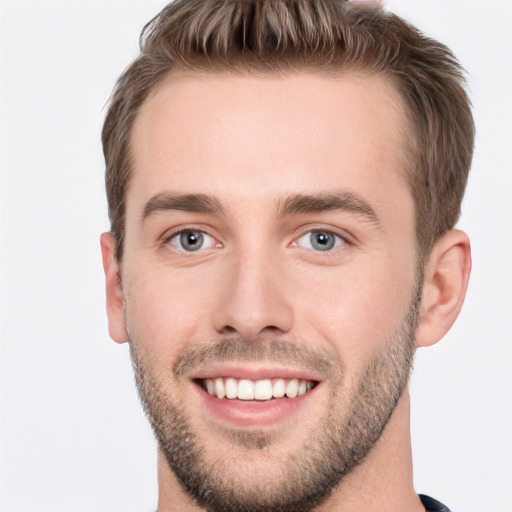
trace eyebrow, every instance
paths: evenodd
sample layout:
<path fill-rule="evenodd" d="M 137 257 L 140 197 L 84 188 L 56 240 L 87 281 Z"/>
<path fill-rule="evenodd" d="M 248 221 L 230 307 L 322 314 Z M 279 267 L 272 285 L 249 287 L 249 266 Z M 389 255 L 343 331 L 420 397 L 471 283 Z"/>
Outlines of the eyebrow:
<path fill-rule="evenodd" d="M 299 214 L 320 213 L 338 210 L 354 214 L 379 227 L 381 224 L 377 215 L 369 203 L 356 194 L 349 192 L 342 192 L 338 193 L 300 194 L 289 196 L 278 204 L 278 214 L 282 217 Z M 147 201 L 142 214 L 142 220 L 157 212 L 176 211 L 222 215 L 226 215 L 226 210 L 222 204 L 216 197 L 205 194 L 182 194 L 171 192 L 165 192 L 154 196 Z"/>
<path fill-rule="evenodd" d="M 306 195 L 308 194 L 299 194 L 289 197 L 280 204 L 279 209 L 280 216 L 285 216 L 297 214 L 319 213 L 339 210 L 354 214 L 363 218 L 371 223 L 381 227 L 381 224 L 377 215 L 369 203 L 356 194 L 349 192 L 333 193 Z"/>
<path fill-rule="evenodd" d="M 148 200 L 144 208 L 142 216 L 142 220 L 157 212 L 172 211 L 183 211 L 197 213 L 216 214 L 225 215 L 225 210 L 220 202 L 217 198 L 204 194 L 181 194 L 170 192 L 166 192 L 154 196 Z"/>

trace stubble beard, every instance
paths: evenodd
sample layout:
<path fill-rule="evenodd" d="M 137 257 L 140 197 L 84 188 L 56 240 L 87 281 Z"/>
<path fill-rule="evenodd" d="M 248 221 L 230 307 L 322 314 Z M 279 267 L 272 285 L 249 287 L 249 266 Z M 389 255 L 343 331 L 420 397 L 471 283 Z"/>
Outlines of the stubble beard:
<path fill-rule="evenodd" d="M 202 445 L 178 398 L 172 398 L 164 389 L 164 383 L 143 361 L 137 349 L 139 340 L 130 340 L 130 351 L 140 400 L 151 424 L 160 449 L 183 489 L 201 507 L 211 512 L 309 512 L 322 504 L 349 473 L 362 462 L 380 437 L 408 383 L 415 355 L 415 335 L 419 319 L 419 303 L 422 292 L 418 289 L 410 306 L 393 335 L 383 344 L 384 348 L 371 359 L 348 400 L 340 395 L 343 378 L 342 367 L 331 354 L 327 359 L 331 366 L 329 381 L 331 390 L 329 405 L 325 416 L 308 436 L 304 444 L 282 459 L 278 478 L 268 472 L 257 473 L 259 469 L 248 466 L 245 486 L 240 474 L 229 474 L 229 461 L 210 462 L 207 457 L 207 447 Z M 326 355 L 302 347 L 298 343 L 267 340 L 252 344 L 236 339 L 225 339 L 214 345 L 187 353 L 174 367 L 174 375 L 179 377 L 180 371 L 202 359 L 255 361 L 270 360 L 297 362 L 313 358 L 317 366 L 327 361 Z M 251 460 L 251 456 L 264 450 L 272 453 L 273 435 L 261 431 L 233 430 L 231 439 L 233 446 L 238 447 L 241 456 Z M 340 410 L 340 404 L 345 404 L 344 410 Z"/>

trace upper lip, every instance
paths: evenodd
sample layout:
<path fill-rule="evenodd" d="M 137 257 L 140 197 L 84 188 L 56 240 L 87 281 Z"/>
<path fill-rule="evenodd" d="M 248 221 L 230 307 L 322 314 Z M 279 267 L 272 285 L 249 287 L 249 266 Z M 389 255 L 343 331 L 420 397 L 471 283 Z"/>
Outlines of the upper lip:
<path fill-rule="evenodd" d="M 309 369 L 283 366 L 274 366 L 261 364 L 247 363 L 223 363 L 219 364 L 209 365 L 203 368 L 197 369 L 190 374 L 190 378 L 194 380 L 201 379 L 205 379 L 226 378 L 231 377 L 237 379 L 257 380 L 282 378 L 285 379 L 295 379 L 313 381 L 319 381 L 324 380 L 320 374 Z"/>

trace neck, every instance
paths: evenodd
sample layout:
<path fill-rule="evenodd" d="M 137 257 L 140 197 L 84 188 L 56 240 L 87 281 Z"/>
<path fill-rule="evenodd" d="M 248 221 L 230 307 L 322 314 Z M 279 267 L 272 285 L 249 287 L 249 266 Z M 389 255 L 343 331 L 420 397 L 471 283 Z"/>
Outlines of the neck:
<path fill-rule="evenodd" d="M 351 472 L 333 492 L 328 500 L 319 508 L 317 512 L 386 512 L 425 512 L 413 486 L 412 455 L 410 437 L 410 398 L 407 390 L 400 400 L 380 439 L 362 463 Z M 158 505 L 158 512 L 169 512 L 178 510 L 182 512 L 203 512 L 200 508 L 185 494 L 168 465 L 164 456 L 159 452 L 158 461 L 158 486 L 159 490 Z"/>
<path fill-rule="evenodd" d="M 344 479 L 342 484 L 334 491 L 326 504 L 320 508 L 319 512 L 374 512 L 424 512 L 424 509 L 414 489 L 413 480 L 412 454 L 410 436 L 410 397 L 407 390 L 400 400 L 380 439 L 362 463 L 357 467 Z"/>

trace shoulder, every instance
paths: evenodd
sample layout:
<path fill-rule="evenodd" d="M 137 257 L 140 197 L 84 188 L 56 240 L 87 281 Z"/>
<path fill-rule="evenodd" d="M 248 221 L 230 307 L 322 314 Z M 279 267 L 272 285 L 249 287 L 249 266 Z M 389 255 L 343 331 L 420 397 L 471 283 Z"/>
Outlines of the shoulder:
<path fill-rule="evenodd" d="M 420 494 L 419 497 L 423 505 L 425 506 L 426 512 L 450 512 L 450 509 L 438 501 L 428 496 Z"/>

